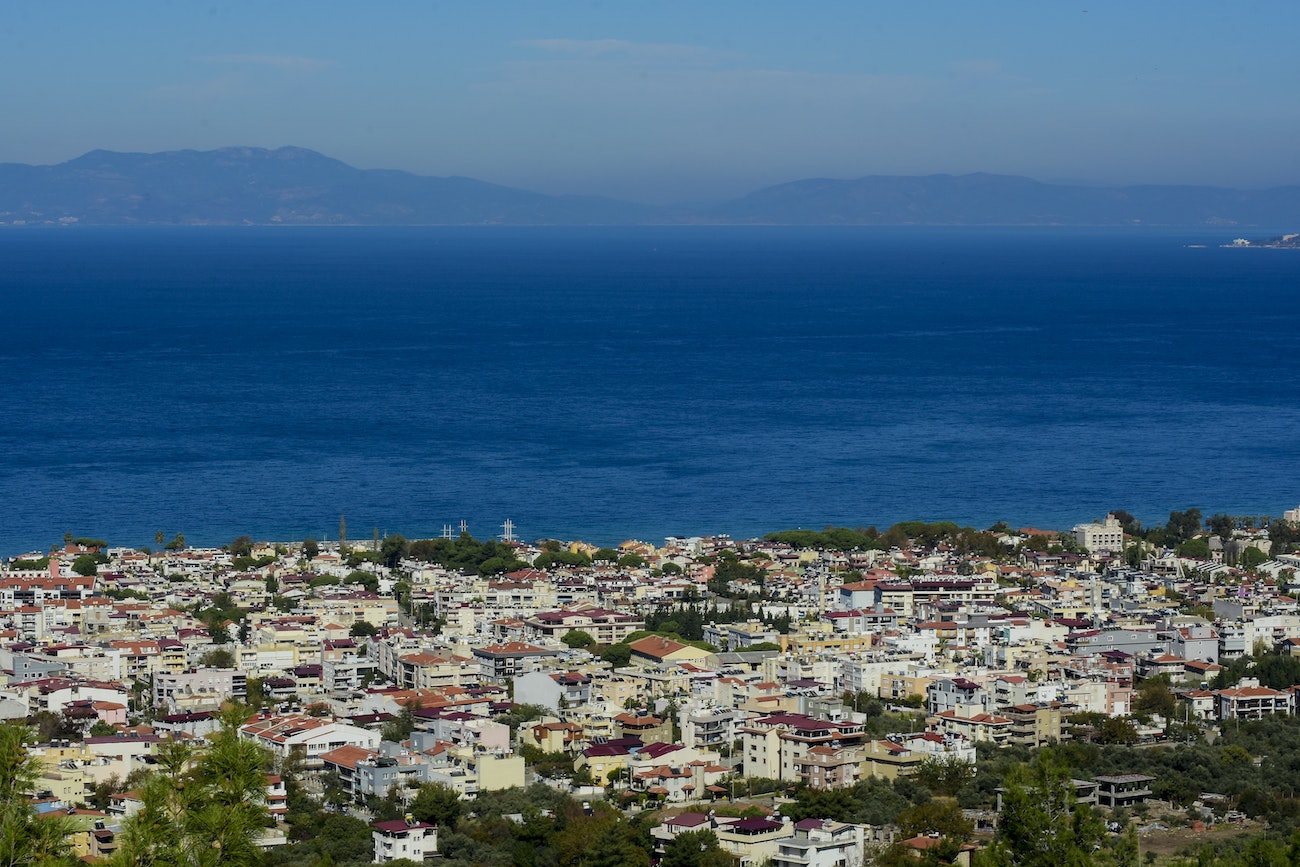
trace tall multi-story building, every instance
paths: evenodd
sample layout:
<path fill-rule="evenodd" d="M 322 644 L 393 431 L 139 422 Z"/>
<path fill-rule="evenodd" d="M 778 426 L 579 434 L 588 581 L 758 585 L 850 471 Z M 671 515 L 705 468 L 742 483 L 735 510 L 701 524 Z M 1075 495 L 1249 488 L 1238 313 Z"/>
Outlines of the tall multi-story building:
<path fill-rule="evenodd" d="M 1124 546 L 1122 526 L 1113 514 L 1108 514 L 1103 522 L 1082 524 L 1073 527 L 1072 531 L 1077 545 L 1091 553 L 1100 551 L 1121 552 Z"/>
<path fill-rule="evenodd" d="M 794 782 L 799 780 L 800 762 L 813 747 L 828 746 L 836 749 L 860 743 L 864 738 L 864 727 L 858 723 L 828 721 L 797 713 L 779 713 L 753 720 L 741 726 L 738 731 L 742 746 L 743 773 L 748 776 L 764 777 Z"/>

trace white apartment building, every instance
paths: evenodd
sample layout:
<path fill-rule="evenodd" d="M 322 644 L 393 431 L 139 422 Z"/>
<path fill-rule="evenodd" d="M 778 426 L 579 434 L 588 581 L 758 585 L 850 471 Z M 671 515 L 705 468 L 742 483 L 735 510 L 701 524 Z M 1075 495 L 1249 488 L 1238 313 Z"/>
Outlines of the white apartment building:
<path fill-rule="evenodd" d="M 437 827 L 428 823 L 416 822 L 409 817 L 405 819 L 377 822 L 372 824 L 372 836 L 374 847 L 374 862 L 383 863 L 403 859 L 420 862 L 437 852 Z"/>

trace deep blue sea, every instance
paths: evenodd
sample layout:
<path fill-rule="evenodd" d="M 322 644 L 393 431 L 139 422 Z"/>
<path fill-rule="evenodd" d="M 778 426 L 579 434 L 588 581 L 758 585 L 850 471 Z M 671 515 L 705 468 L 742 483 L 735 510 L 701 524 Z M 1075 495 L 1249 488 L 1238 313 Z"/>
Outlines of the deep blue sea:
<path fill-rule="evenodd" d="M 881 525 L 909 518 L 1064 528 L 1124 507 L 1150 524 L 1181 508 L 1275 515 L 1300 503 L 1300 251 L 1217 249 L 1235 233 L 1032 229 L 677 228 L 247 228 L 9 230 L 0 233 L 0 396 L 0 555 L 47 548 L 67 531 L 124 544 L 152 544 L 156 529 L 207 545 L 236 537 L 336 539 L 343 513 L 352 539 L 380 532 L 433 536 L 463 519 L 476 537 L 496 535 L 509 517 L 523 539 L 552 536 L 604 542 L 722 531 L 740 537 L 796 526 Z"/>

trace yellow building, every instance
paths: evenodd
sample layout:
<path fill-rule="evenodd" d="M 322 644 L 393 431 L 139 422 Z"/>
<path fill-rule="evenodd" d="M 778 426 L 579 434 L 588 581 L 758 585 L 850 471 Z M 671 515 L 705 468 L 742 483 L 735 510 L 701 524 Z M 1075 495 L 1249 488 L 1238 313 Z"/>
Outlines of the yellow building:
<path fill-rule="evenodd" d="M 903 674 L 882 674 L 880 680 L 879 697 L 888 700 L 900 701 L 913 696 L 925 696 L 930 685 L 936 679 L 932 676 Z"/>
<path fill-rule="evenodd" d="M 709 651 L 656 635 L 650 635 L 628 644 L 632 652 L 631 663 L 638 665 L 661 665 L 681 662 L 706 661 L 713 654 Z"/>
<path fill-rule="evenodd" d="M 869 634 L 848 635 L 834 632 L 830 624 L 817 623 L 806 625 L 803 629 L 781 636 L 780 642 L 783 653 L 800 654 L 814 654 L 826 652 L 839 653 L 848 653 L 870 649 L 873 644 L 873 637 Z"/>

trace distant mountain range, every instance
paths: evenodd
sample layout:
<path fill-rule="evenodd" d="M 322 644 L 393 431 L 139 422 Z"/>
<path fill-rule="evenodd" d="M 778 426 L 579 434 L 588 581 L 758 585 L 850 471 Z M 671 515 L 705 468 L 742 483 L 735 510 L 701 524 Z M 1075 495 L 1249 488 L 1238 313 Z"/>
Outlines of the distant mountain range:
<path fill-rule="evenodd" d="M 56 166 L 0 164 L 0 224 L 185 225 L 635 225 L 640 224 L 855 225 L 1272 226 L 1289 226 L 1300 222 L 1300 186 L 1245 190 L 1192 186 L 1083 187 L 1045 184 L 1024 177 L 995 175 L 868 176 L 854 180 L 810 179 L 772 186 L 718 206 L 694 209 L 657 207 L 598 197 L 545 195 L 462 177 L 430 177 L 392 170 L 362 170 L 307 149 L 289 147 L 272 150 L 238 147 L 207 151 L 182 151 L 148 154 L 95 151 Z"/>

